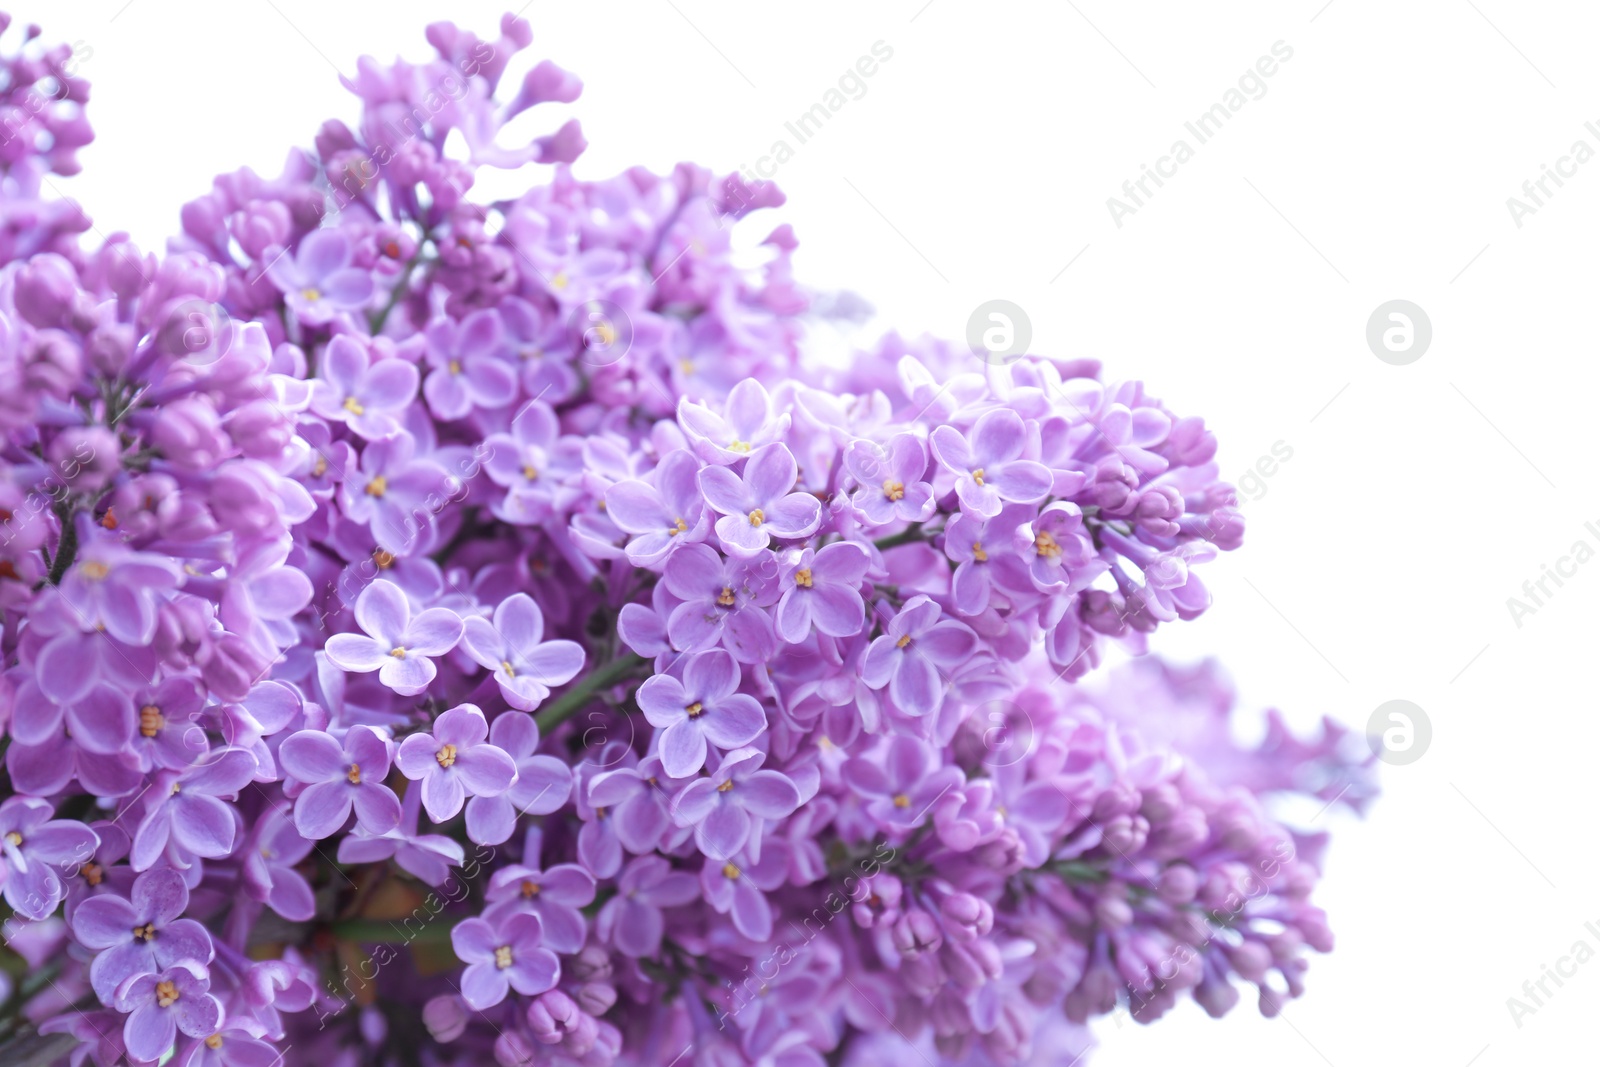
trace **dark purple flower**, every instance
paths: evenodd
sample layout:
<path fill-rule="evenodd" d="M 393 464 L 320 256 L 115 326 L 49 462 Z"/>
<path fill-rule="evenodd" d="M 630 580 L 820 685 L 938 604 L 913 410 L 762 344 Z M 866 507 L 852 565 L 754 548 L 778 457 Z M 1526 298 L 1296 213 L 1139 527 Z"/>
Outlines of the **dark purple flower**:
<path fill-rule="evenodd" d="M 74 937 L 88 949 L 99 951 L 90 968 L 90 983 L 103 1002 L 111 1003 L 118 987 L 132 976 L 165 970 L 185 960 L 209 965 L 214 953 L 211 937 L 198 921 L 180 917 L 188 907 L 189 891 L 180 873 L 170 868 L 148 870 L 135 879 L 128 897 L 106 893 L 87 900 L 78 907 L 71 923 Z"/>
<path fill-rule="evenodd" d="M 742 673 L 731 655 L 721 650 L 714 650 L 685 657 L 681 680 L 669 674 L 657 674 L 646 681 L 637 692 L 638 705 L 652 725 L 659 729 L 658 748 L 665 772 L 673 778 L 689 777 L 705 764 L 708 741 L 722 750 L 734 749 L 753 742 L 766 727 L 766 717 L 757 699 L 737 691 Z"/>

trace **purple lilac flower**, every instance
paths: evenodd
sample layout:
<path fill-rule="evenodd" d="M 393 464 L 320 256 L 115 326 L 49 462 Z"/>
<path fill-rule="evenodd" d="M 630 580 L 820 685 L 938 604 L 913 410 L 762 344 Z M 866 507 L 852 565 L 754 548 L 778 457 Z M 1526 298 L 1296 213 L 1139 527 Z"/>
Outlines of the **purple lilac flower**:
<path fill-rule="evenodd" d="M 496 512 L 503 520 L 513 523 L 541 523 L 563 494 L 562 485 L 578 465 L 575 457 L 560 436 L 559 426 L 554 414 L 546 404 L 535 398 L 524 405 L 512 422 L 510 432 L 492 434 L 483 442 L 488 453 L 484 463 L 485 472 L 494 483 L 507 490 L 506 497 L 495 505 Z"/>
<path fill-rule="evenodd" d="M 719 415 L 703 404 L 694 404 L 685 399 L 679 402 L 678 415 L 685 432 L 695 444 L 697 453 L 706 461 L 719 464 L 732 464 L 748 456 L 762 447 L 782 439 L 789 427 L 791 417 L 786 413 L 775 412 L 768 391 L 755 379 L 746 379 L 733 387 L 728 394 L 724 413 Z"/>
<path fill-rule="evenodd" d="M 925 596 L 918 596 L 911 599 L 887 624 L 883 635 L 873 640 L 861 664 L 861 677 L 875 690 L 888 685 L 891 698 L 900 708 L 913 715 L 927 715 L 937 710 L 943 699 L 941 673 L 946 677 L 972 655 L 978 643 L 976 634 L 964 624 L 944 618 L 936 602 Z"/>
<path fill-rule="evenodd" d="M 91 898 L 78 907 L 72 920 L 73 934 L 87 948 L 99 951 L 90 969 L 90 983 L 103 1002 L 111 1002 L 117 989 L 130 977 L 169 969 L 185 959 L 208 965 L 215 954 L 210 936 L 199 922 L 181 917 L 188 906 L 190 892 L 179 872 L 169 868 L 147 870 L 134 881 L 129 897 L 108 893 Z"/>
<path fill-rule="evenodd" d="M 365 307 L 371 299 L 374 291 L 373 279 L 367 271 L 351 266 L 352 250 L 348 237 L 339 228 L 321 228 L 307 235 L 294 255 L 282 254 L 267 268 L 267 276 L 285 295 L 285 304 L 307 325 L 322 325 L 341 312 L 357 311 Z"/>
<path fill-rule="evenodd" d="M 773 537 L 796 539 L 814 534 L 821 522 L 821 504 L 813 494 L 793 491 L 798 471 L 794 457 L 783 444 L 772 444 L 749 454 L 741 477 L 728 467 L 714 466 L 701 470 L 698 483 L 708 505 L 723 516 L 713 526 L 728 553 L 746 558 L 755 556 L 768 547 Z"/>
<path fill-rule="evenodd" d="M 963 783 L 964 777 L 959 768 L 940 764 L 936 756 L 923 741 L 904 735 L 896 735 L 873 754 L 853 757 L 841 768 L 842 779 L 867 802 L 868 813 L 882 826 L 910 829 L 919 826 L 939 799 Z"/>
<path fill-rule="evenodd" d="M 297 867 L 313 850 L 315 842 L 298 831 L 287 808 L 274 808 L 260 816 L 243 851 L 242 877 L 246 894 L 252 899 L 265 903 L 283 918 L 292 921 L 308 921 L 315 915 L 315 900 L 311 886 Z"/>
<path fill-rule="evenodd" d="M 672 610 L 665 629 L 673 647 L 683 651 L 703 650 L 720 643 L 742 663 L 758 662 L 770 656 L 776 644 L 772 621 L 764 609 L 776 600 L 776 583 L 771 581 L 760 562 L 745 560 L 724 560 L 707 545 L 688 545 L 669 556 L 664 569 L 664 588 L 681 601 Z"/>
<path fill-rule="evenodd" d="M 145 871 L 164 853 L 179 867 L 188 867 L 189 857 L 216 858 L 230 854 L 237 831 L 232 808 L 220 798 L 233 796 L 250 783 L 258 767 L 256 758 L 243 748 L 223 748 L 182 772 L 164 771 L 153 776 L 145 815 L 135 832 L 130 860 L 135 870 Z"/>
<path fill-rule="evenodd" d="M 647 854 L 630 861 L 618 878 L 616 895 L 603 906 L 596 919 L 596 927 L 601 938 L 614 944 L 624 955 L 634 958 L 654 957 L 658 953 L 665 930 L 663 909 L 687 905 L 700 895 L 699 881 L 691 873 L 674 869 L 663 857 Z"/>
<path fill-rule="evenodd" d="M 323 350 L 320 377 L 312 382 L 310 409 L 322 418 L 346 424 L 361 437 L 372 440 L 395 433 L 399 428 L 399 417 L 417 395 L 420 376 L 414 363 L 402 358 L 373 358 L 365 343 L 349 335 L 342 334 L 333 338 Z M 331 470 L 336 478 L 343 478 L 343 468 L 329 463 L 325 453 L 319 452 L 313 464 L 319 477 Z"/>
<path fill-rule="evenodd" d="M 537 915 L 528 911 L 508 915 L 499 925 L 492 926 L 483 919 L 467 918 L 451 930 L 451 940 L 456 953 L 467 965 L 461 980 L 461 992 L 468 1005 L 480 1011 L 498 1004 L 513 990 L 524 996 L 533 996 L 553 988 L 560 977 L 561 967 L 556 955 L 542 945 L 542 925 Z"/>
<path fill-rule="evenodd" d="M 277 754 L 284 772 L 305 785 L 295 799 L 294 818 L 297 831 L 309 840 L 319 840 L 333 835 L 346 823 L 353 809 L 359 825 L 368 833 L 378 837 L 399 825 L 400 801 L 384 783 L 391 764 L 392 741 L 371 726 L 359 725 L 350 728 L 341 740 L 318 730 L 302 730 L 285 739 Z"/>
<path fill-rule="evenodd" d="M 92 856 L 99 840 L 96 834 L 81 822 L 52 819 L 53 806 L 44 799 L 14 795 L 0 803 L 0 863 L 3 867 L 3 892 L 5 900 L 16 913 L 30 919 L 42 920 L 51 914 L 67 894 L 63 874 L 73 873 Z"/>
<path fill-rule="evenodd" d="M 659 673 L 646 681 L 638 690 L 637 700 L 648 721 L 662 732 L 658 736 L 659 751 L 665 772 L 676 779 L 696 774 L 706 761 L 708 743 L 724 750 L 737 749 L 755 740 L 767 725 L 761 704 L 753 697 L 737 692 L 742 671 L 731 655 L 720 649 L 686 656 L 681 678 Z"/>
<path fill-rule="evenodd" d="M 508 790 L 495 795 L 474 795 L 466 804 L 466 823 L 469 837 L 479 844 L 498 845 L 510 838 L 521 814 L 548 815 L 566 806 L 572 786 L 572 773 L 567 764 L 554 756 L 537 754 L 540 730 L 531 716 L 510 712 L 499 715 L 489 727 L 489 742 L 513 760 L 517 776 Z"/>
<path fill-rule="evenodd" d="M 361 455 L 359 468 L 348 472 L 339 489 L 339 503 L 346 517 L 369 526 L 380 545 L 395 555 L 409 555 L 431 529 L 435 513 L 449 495 L 450 476 L 436 462 L 415 458 L 416 440 L 408 433 L 401 431 L 368 443 Z"/>
<path fill-rule="evenodd" d="M 847 471 L 862 487 L 851 496 L 852 503 L 870 524 L 881 526 L 895 521 L 922 522 L 933 514 L 936 505 L 932 485 L 926 480 L 928 464 L 927 446 L 919 436 L 909 433 L 894 435 L 886 446 L 867 440 L 855 440 L 844 451 L 844 463 Z"/>
<path fill-rule="evenodd" d="M 491 878 L 486 895 L 491 904 L 484 916 L 493 924 L 506 914 L 527 910 L 541 919 L 544 943 L 554 951 L 565 954 L 575 954 L 583 947 L 587 925 L 581 910 L 595 900 L 596 882 L 591 874 L 576 864 L 557 864 L 548 871 L 513 863 L 498 870 Z"/>
<path fill-rule="evenodd" d="M 115 992 L 116 1009 L 129 1014 L 122 1033 L 129 1056 L 139 1060 L 156 1060 L 171 1049 L 179 1032 L 191 1037 L 207 1037 L 214 1033 L 222 1018 L 221 1004 L 209 993 L 210 983 L 206 967 L 198 961 L 184 960 L 155 973 L 143 973 L 130 978 Z"/>
<path fill-rule="evenodd" d="M 427 343 L 426 357 L 433 370 L 424 382 L 423 391 L 431 410 L 439 419 L 461 419 L 475 408 L 494 409 L 510 404 L 518 394 L 515 371 L 502 356 L 504 331 L 499 314 L 490 309 L 483 309 L 472 313 L 458 323 L 448 319 L 440 319 L 429 326 L 425 334 Z"/>
<path fill-rule="evenodd" d="M 663 457 L 649 481 L 625 480 L 612 485 L 605 493 L 607 513 L 620 529 L 633 535 L 626 547 L 629 562 L 638 567 L 654 567 L 678 546 L 702 542 L 709 531 L 710 519 L 697 480 L 700 464 L 688 451 L 676 450 Z"/>
<path fill-rule="evenodd" d="M 525 711 L 533 711 L 549 696 L 551 688 L 571 681 L 583 667 L 585 655 L 582 646 L 567 640 L 544 641 L 544 617 L 536 601 L 525 593 L 515 593 L 496 605 L 492 622 L 477 615 L 466 619 L 461 644 L 467 654 L 480 665 L 491 670 L 502 695 L 512 707 Z"/>
<path fill-rule="evenodd" d="M 865 606 L 859 591 L 872 560 L 867 550 L 853 542 L 837 542 L 817 550 L 807 547 L 783 568 L 784 591 L 774 612 L 775 630 L 789 644 L 798 644 L 805 640 L 813 624 L 819 632 L 835 637 L 853 637 L 866 625 Z"/>
<path fill-rule="evenodd" d="M 995 409 L 980 416 L 967 436 L 949 425 L 936 426 L 929 438 L 934 457 L 955 476 L 955 486 L 964 511 L 986 518 L 998 515 L 1005 502 L 1035 503 L 1044 499 L 1050 492 L 1053 480 L 1049 469 L 1038 462 L 1020 458 L 1026 447 L 1026 429 L 1021 418 L 1010 409 Z"/>
<path fill-rule="evenodd" d="M 508 790 L 517 775 L 517 764 L 509 754 L 487 741 L 489 726 L 480 708 L 464 703 L 441 714 L 434 722 L 432 732 L 411 734 L 400 743 L 395 763 L 406 777 L 420 783 L 422 801 L 433 821 L 440 824 L 458 814 L 468 797 L 496 797 Z"/>
<path fill-rule="evenodd" d="M 801 796 L 794 783 L 779 771 L 761 769 L 766 756 L 756 748 L 742 748 L 726 754 L 715 771 L 708 778 L 697 778 L 678 793 L 673 802 L 673 816 L 680 826 L 694 826 L 696 844 L 707 857 L 714 860 L 727 859 L 744 848 L 750 839 L 754 819 L 776 820 L 788 816 L 800 805 Z"/>
<path fill-rule="evenodd" d="M 342 670 L 362 673 L 378 671 L 379 682 L 401 695 L 412 696 L 424 692 L 438 672 L 432 660 L 452 650 L 461 639 L 464 627 L 460 617 L 446 608 L 430 608 L 413 617 L 407 596 L 392 582 L 377 579 L 359 595 L 355 607 L 355 619 L 364 634 L 337 634 L 327 640 L 327 657 Z"/>

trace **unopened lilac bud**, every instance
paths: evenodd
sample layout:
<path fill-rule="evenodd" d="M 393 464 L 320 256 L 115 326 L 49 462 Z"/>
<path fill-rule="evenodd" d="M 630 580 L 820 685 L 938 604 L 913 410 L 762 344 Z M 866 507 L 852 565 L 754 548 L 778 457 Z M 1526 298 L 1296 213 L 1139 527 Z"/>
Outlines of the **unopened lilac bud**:
<path fill-rule="evenodd" d="M 963 944 L 952 941 L 945 944 L 940 954 L 940 961 L 951 981 L 965 989 L 977 989 L 989 981 L 999 978 L 1003 972 L 1003 961 L 998 947 L 991 940 L 981 939 L 968 944 Z"/>
<path fill-rule="evenodd" d="M 358 1017 L 358 1027 L 364 1042 L 370 1047 L 380 1046 L 386 1041 L 388 1033 L 388 1022 L 382 1011 L 373 1006 L 362 1008 Z"/>
<path fill-rule="evenodd" d="M 1213 1018 L 1221 1018 L 1236 1006 L 1240 998 L 1240 991 L 1227 980 L 1206 978 L 1193 991 L 1194 1000 Z"/>
<path fill-rule="evenodd" d="M 530 1067 L 540 1060 L 537 1045 L 519 1031 L 513 1029 L 500 1032 L 494 1043 L 493 1050 L 494 1061 L 499 1067 Z"/>
<path fill-rule="evenodd" d="M 1091 813 L 1095 821 L 1104 823 L 1120 815 L 1126 815 L 1138 811 L 1142 797 L 1138 790 L 1123 782 L 1115 782 L 1096 798 Z"/>
<path fill-rule="evenodd" d="M 70 262 L 56 253 L 42 253 L 27 261 L 15 274 L 13 301 L 19 314 L 30 324 L 41 329 L 64 326 L 79 290 L 77 273 Z"/>
<path fill-rule="evenodd" d="M 904 887 L 899 879 L 893 875 L 880 873 L 867 878 L 863 883 L 852 909 L 852 916 L 859 927 L 867 929 L 896 922 L 901 915 L 900 906 Z"/>
<path fill-rule="evenodd" d="M 563 971 L 576 980 L 584 982 L 602 982 L 608 979 L 613 971 L 610 953 L 600 945 L 588 944 L 578 954 L 564 962 Z"/>
<path fill-rule="evenodd" d="M 115 433 L 102 426 L 66 428 L 51 441 L 47 453 L 53 476 L 62 484 L 74 490 L 97 491 L 104 488 L 120 470 L 120 443 Z"/>
<path fill-rule="evenodd" d="M 526 1020 L 535 1039 L 541 1043 L 549 1045 L 558 1044 L 577 1026 L 582 1013 L 572 999 L 559 990 L 551 990 L 536 997 L 527 1009 Z"/>
<path fill-rule="evenodd" d="M 1143 790 L 1140 812 L 1152 823 L 1161 823 L 1172 817 L 1182 806 L 1182 800 L 1176 787 L 1169 783 L 1160 783 Z"/>
<path fill-rule="evenodd" d="M 891 932 L 891 938 L 896 949 L 906 956 L 915 956 L 936 950 L 943 943 L 943 935 L 936 920 L 924 909 L 917 907 L 908 910 L 894 925 Z"/>
<path fill-rule="evenodd" d="M 1184 904 L 1191 902 L 1194 898 L 1199 886 L 1199 876 L 1193 867 L 1184 863 L 1174 863 L 1163 870 L 1158 877 L 1158 894 L 1169 903 Z"/>
<path fill-rule="evenodd" d="M 230 227 L 236 240 L 248 256 L 259 261 L 268 259 L 269 250 L 280 250 L 290 243 L 292 231 L 289 209 L 277 200 L 258 200 L 250 203 L 245 210 L 230 218 Z"/>
<path fill-rule="evenodd" d="M 79 347 L 67 334 L 55 331 L 49 331 L 33 338 L 26 351 L 24 371 L 24 384 L 30 389 L 50 394 L 59 400 L 67 400 L 79 382 L 83 366 L 83 355 Z"/>
<path fill-rule="evenodd" d="M 985 901 L 970 894 L 958 892 L 945 897 L 939 905 L 941 915 L 945 921 L 945 926 L 952 936 L 964 941 L 971 941 L 986 935 L 992 930 L 994 917 L 993 908 Z"/>
<path fill-rule="evenodd" d="M 175 466 L 195 470 L 213 467 L 232 450 L 232 442 L 222 428 L 222 422 L 209 398 L 196 396 L 182 398 L 166 405 L 161 417 L 154 422 L 150 431 L 150 442 Z"/>
<path fill-rule="evenodd" d="M 293 438 L 295 428 L 288 415 L 273 402 L 261 399 L 246 404 L 229 413 L 225 421 L 228 433 L 244 454 L 256 459 L 270 459 L 280 455 Z"/>
<path fill-rule="evenodd" d="M 1118 895 L 1105 894 L 1098 899 L 1094 907 L 1094 914 L 1097 922 L 1103 928 L 1111 930 L 1120 929 L 1133 921 L 1133 911 L 1127 900 Z"/>
<path fill-rule="evenodd" d="M 442 1043 L 454 1042 L 464 1031 L 468 1020 L 468 1009 L 458 994 L 444 994 L 431 999 L 423 1006 L 422 1017 L 424 1024 L 435 1041 Z"/>
<path fill-rule="evenodd" d="M 1259 983 L 1273 964 L 1272 951 L 1259 941 L 1247 940 L 1238 945 L 1224 948 L 1225 953 L 1234 970 L 1243 978 L 1253 983 Z"/>
<path fill-rule="evenodd" d="M 143 291 L 156 268 L 155 256 L 141 254 L 139 248 L 130 241 L 119 241 L 108 245 L 103 253 L 103 267 L 106 283 L 121 301 L 131 300 Z"/>
<path fill-rule="evenodd" d="M 616 1003 L 617 995 L 615 987 L 605 982 L 588 982 L 579 988 L 576 1000 L 582 1010 L 593 1017 L 605 1014 Z"/>
<path fill-rule="evenodd" d="M 1103 823 L 1105 840 L 1108 847 L 1121 854 L 1130 854 L 1143 849 L 1149 835 L 1149 824 L 1143 816 L 1135 814 L 1122 814 L 1114 817 Z"/>

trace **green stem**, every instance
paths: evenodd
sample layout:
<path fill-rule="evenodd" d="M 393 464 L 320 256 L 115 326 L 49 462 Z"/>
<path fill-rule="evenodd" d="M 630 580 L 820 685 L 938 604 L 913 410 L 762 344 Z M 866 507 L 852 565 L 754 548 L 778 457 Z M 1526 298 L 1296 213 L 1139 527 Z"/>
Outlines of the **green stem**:
<path fill-rule="evenodd" d="M 48 578 L 48 584 L 57 585 L 74 560 L 78 543 L 78 537 L 73 514 L 67 508 L 58 505 L 56 512 L 61 522 L 62 530 L 58 547 Z"/>
<path fill-rule="evenodd" d="M 371 321 L 370 331 L 373 336 L 378 336 L 390 314 L 407 293 L 410 281 L 416 269 L 423 262 L 423 249 L 429 239 L 426 235 L 418 245 L 417 251 L 406 265 L 395 285 L 386 304 Z"/>
<path fill-rule="evenodd" d="M 535 717 L 541 734 L 546 734 L 585 706 L 599 690 L 624 680 L 649 661 L 633 653 L 628 653 L 592 671 L 558 699 L 545 706 Z"/>

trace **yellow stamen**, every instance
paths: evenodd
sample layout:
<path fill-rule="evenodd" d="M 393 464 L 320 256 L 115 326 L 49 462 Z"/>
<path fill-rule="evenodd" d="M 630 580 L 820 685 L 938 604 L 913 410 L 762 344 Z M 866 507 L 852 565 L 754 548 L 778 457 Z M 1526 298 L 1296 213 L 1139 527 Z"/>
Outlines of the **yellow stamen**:
<path fill-rule="evenodd" d="M 222 1035 L 218 1033 L 210 1036 L 204 1039 L 204 1043 L 210 1048 L 214 1050 L 219 1049 L 224 1042 Z"/>
<path fill-rule="evenodd" d="M 507 969 L 513 964 L 512 954 L 510 946 L 506 945 L 497 947 L 494 952 L 495 958 L 495 964 L 498 969 Z"/>
<path fill-rule="evenodd" d="M 159 708 L 153 705 L 146 705 L 140 709 L 140 724 L 139 731 L 141 735 L 147 738 L 154 737 L 163 729 L 165 724 L 164 717 Z"/>
<path fill-rule="evenodd" d="M 764 511 L 758 508 L 751 511 L 748 516 L 751 527 L 760 527 L 765 519 Z"/>
<path fill-rule="evenodd" d="M 133 934 L 136 940 L 151 941 L 155 938 L 155 929 L 152 923 L 148 922 L 140 926 L 133 927 Z"/>
<path fill-rule="evenodd" d="M 365 493 L 371 496 L 380 498 L 384 496 L 387 490 L 386 478 L 382 475 L 378 475 L 371 480 L 365 487 Z"/>
<path fill-rule="evenodd" d="M 813 588 L 813 578 L 811 568 L 801 568 L 795 572 L 795 582 L 798 587 L 809 588 Z"/>
<path fill-rule="evenodd" d="M 509 660 L 502 660 L 501 667 L 505 672 L 508 677 L 514 678 L 516 673 L 512 664 Z"/>
<path fill-rule="evenodd" d="M 981 542 L 974 542 L 972 546 L 973 557 L 976 562 L 987 562 L 988 555 Z"/>
<path fill-rule="evenodd" d="M 717 786 L 717 792 L 724 793 L 731 791 L 734 787 L 735 783 L 731 778 Z"/>
<path fill-rule="evenodd" d="M 898 794 L 893 799 L 893 805 L 897 808 L 905 809 L 910 807 L 910 798 L 905 794 Z"/>
<path fill-rule="evenodd" d="M 904 485 L 899 481 L 893 479 L 889 479 L 884 481 L 882 486 L 885 496 L 892 502 L 901 500 L 904 496 Z"/>
<path fill-rule="evenodd" d="M 734 864 L 730 862 L 725 865 L 722 872 L 727 879 L 736 879 L 740 877 L 741 873 L 740 869 Z"/>
<path fill-rule="evenodd" d="M 695 718 L 701 715 L 704 710 L 703 704 L 697 701 L 686 706 L 686 712 L 689 718 Z"/>
<path fill-rule="evenodd" d="M 551 279 L 551 283 L 554 288 L 558 290 L 565 289 L 569 283 L 570 279 L 565 271 L 560 271 Z"/>
<path fill-rule="evenodd" d="M 985 473 L 983 468 L 979 468 L 971 471 L 971 475 L 978 486 L 984 486 Z"/>
<path fill-rule="evenodd" d="M 314 477 L 320 477 L 325 474 L 328 468 L 328 461 L 326 457 L 319 454 L 316 461 L 312 472 Z"/>
<path fill-rule="evenodd" d="M 5 840 L 14 847 L 20 847 L 23 843 L 23 837 L 17 831 L 10 831 L 5 834 Z"/>
<path fill-rule="evenodd" d="M 456 760 L 457 750 L 453 744 L 445 744 L 436 753 L 436 760 L 441 767 L 446 768 L 450 768 Z"/>
<path fill-rule="evenodd" d="M 521 895 L 525 898 L 530 898 L 540 894 L 541 888 L 539 884 L 529 880 L 524 880 L 521 884 Z"/>
<path fill-rule="evenodd" d="M 735 439 L 727 446 L 728 450 L 741 453 L 749 453 L 752 449 L 751 444 L 738 439 Z"/>
<path fill-rule="evenodd" d="M 175 984 L 170 981 L 161 981 L 156 987 L 157 1003 L 159 1007 L 166 1008 L 177 1002 L 180 998 L 180 994 Z"/>
<path fill-rule="evenodd" d="M 732 588 L 725 586 L 715 600 L 720 606 L 727 607 L 732 607 L 736 601 Z"/>
<path fill-rule="evenodd" d="M 896 647 L 900 649 L 904 649 L 910 645 L 911 641 L 911 636 L 909 635 L 904 635 L 897 639 L 896 643 Z"/>
<path fill-rule="evenodd" d="M 372 556 L 373 561 L 380 570 L 386 570 L 393 566 L 397 558 L 394 554 L 380 548 L 373 551 Z"/>
<path fill-rule="evenodd" d="M 315 302 L 321 299 L 321 294 L 319 290 L 307 287 L 303 289 L 301 294 L 304 300 L 308 302 Z"/>
<path fill-rule="evenodd" d="M 1036 537 L 1035 542 L 1036 551 L 1039 556 L 1052 559 L 1060 556 L 1062 551 L 1061 547 L 1050 533 L 1041 531 Z"/>
<path fill-rule="evenodd" d="M 396 647 L 389 652 L 389 655 L 394 658 L 403 660 L 406 656 L 406 649 L 403 647 Z"/>
<path fill-rule="evenodd" d="M 345 399 L 342 405 L 344 409 L 352 414 L 359 416 L 364 414 L 365 409 L 363 404 L 354 396 L 350 396 Z"/>
<path fill-rule="evenodd" d="M 359 765 L 352 763 L 347 772 L 347 778 L 350 784 L 359 785 L 362 781 L 360 768 Z"/>
<path fill-rule="evenodd" d="M 104 878 L 104 869 L 97 863 L 90 861 L 80 867 L 79 874 L 89 886 L 94 887 L 100 885 Z"/>
<path fill-rule="evenodd" d="M 90 560 L 83 563 L 78 570 L 86 578 L 93 580 L 102 580 L 109 574 L 109 566 L 102 562 Z"/>
<path fill-rule="evenodd" d="M 462 367 L 461 362 L 455 358 L 448 361 L 448 370 L 453 374 L 457 374 L 461 373 Z"/>
<path fill-rule="evenodd" d="M 534 481 L 539 478 L 540 472 L 530 464 L 525 464 L 521 470 L 526 480 L 530 481 Z"/>
<path fill-rule="evenodd" d="M 668 530 L 669 535 L 674 537 L 682 533 L 687 532 L 688 528 L 685 520 L 681 517 L 675 519 L 674 523 Z"/>

